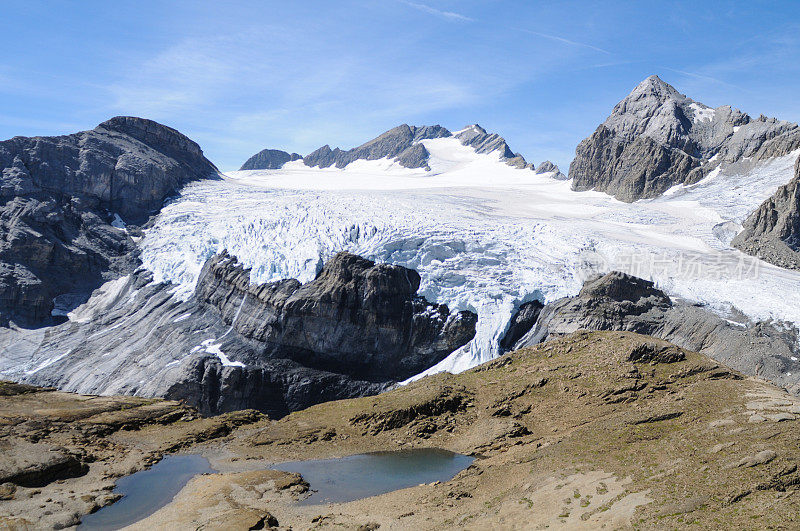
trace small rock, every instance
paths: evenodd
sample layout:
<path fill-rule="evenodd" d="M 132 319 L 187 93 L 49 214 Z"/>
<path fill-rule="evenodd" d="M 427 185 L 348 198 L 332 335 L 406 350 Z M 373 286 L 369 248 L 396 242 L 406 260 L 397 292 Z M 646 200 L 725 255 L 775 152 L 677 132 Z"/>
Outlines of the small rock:
<path fill-rule="evenodd" d="M 3 483 L 0 487 L 0 500 L 10 500 L 14 499 L 14 495 L 16 491 L 17 487 L 12 483 Z"/>
<path fill-rule="evenodd" d="M 737 463 L 736 467 L 753 467 L 759 465 L 768 463 L 773 460 L 777 456 L 776 452 L 769 450 L 764 450 L 752 456 L 745 457 Z"/>

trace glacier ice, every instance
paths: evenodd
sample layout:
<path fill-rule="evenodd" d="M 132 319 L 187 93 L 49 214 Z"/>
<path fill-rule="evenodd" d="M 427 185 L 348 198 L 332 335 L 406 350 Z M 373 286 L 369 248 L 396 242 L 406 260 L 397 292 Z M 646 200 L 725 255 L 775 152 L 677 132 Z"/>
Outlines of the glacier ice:
<path fill-rule="evenodd" d="M 304 282 L 313 279 L 326 259 L 341 250 L 418 270 L 422 278 L 421 295 L 452 308 L 473 310 L 479 315 L 476 338 L 429 371 L 460 371 L 497 356 L 499 340 L 519 305 L 535 298 L 545 302 L 576 293 L 589 273 L 618 269 L 653 280 L 672 295 L 705 304 L 723 313 L 735 307 L 752 319 L 774 318 L 800 324 L 800 307 L 792 302 L 800 292 L 800 274 L 753 260 L 728 245 L 744 218 L 792 176 L 792 164 L 797 153 L 763 163 L 725 166 L 693 186 L 676 186 L 661 198 L 628 204 L 598 192 L 573 192 L 569 182 L 505 165 L 496 154 L 478 154 L 451 137 L 422 141 L 430 153 L 430 171 L 406 169 L 389 160 L 357 161 L 342 169 L 307 168 L 299 160 L 280 169 L 230 172 L 225 180 L 192 183 L 162 211 L 140 242 L 143 264 L 154 273 L 154 280 L 173 282 L 175 297 L 189 297 L 205 260 L 225 248 L 251 269 L 253 283 L 292 277 Z"/>

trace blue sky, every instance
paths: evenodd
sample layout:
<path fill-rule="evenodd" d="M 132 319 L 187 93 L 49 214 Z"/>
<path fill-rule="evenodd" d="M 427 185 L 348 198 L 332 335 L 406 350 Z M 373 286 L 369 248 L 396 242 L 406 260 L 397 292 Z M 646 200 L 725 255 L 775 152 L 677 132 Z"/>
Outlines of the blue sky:
<path fill-rule="evenodd" d="M 144 116 L 172 126 L 199 142 L 208 157 L 223 170 L 236 169 L 248 156 L 267 146 L 305 154 L 325 143 L 349 149 L 400 123 L 443 125 L 452 129 L 476 122 L 504 136 L 512 147 L 536 163 L 549 158 L 566 170 L 577 143 L 595 129 L 615 104 L 646 76 L 656 73 L 688 96 L 712 106 L 729 104 L 755 115 L 762 114 L 800 121 L 800 1 L 554 2 L 479 0 L 213 1 L 68 1 L 4 0 L 0 64 L 0 137 L 61 134 L 87 129 L 116 114 Z"/>

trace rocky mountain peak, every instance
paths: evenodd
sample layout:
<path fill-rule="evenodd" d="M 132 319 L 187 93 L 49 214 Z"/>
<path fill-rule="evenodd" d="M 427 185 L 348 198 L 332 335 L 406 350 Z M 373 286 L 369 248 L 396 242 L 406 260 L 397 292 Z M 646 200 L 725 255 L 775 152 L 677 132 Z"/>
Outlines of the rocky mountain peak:
<path fill-rule="evenodd" d="M 389 158 L 408 168 L 420 168 L 429 169 L 427 162 L 429 154 L 422 144 L 418 144 L 422 140 L 452 136 L 450 132 L 445 128 L 439 125 L 427 126 L 411 126 L 407 124 L 402 124 L 383 133 L 377 137 L 355 148 L 345 151 L 338 148 L 332 149 L 327 144 L 303 158 L 303 162 L 308 166 L 324 168 L 335 166 L 341 169 L 357 159 L 374 160 Z"/>
<path fill-rule="evenodd" d="M 606 192 L 624 201 L 656 197 L 675 184 L 693 184 L 702 179 L 720 164 L 734 162 L 744 157 L 763 158 L 785 155 L 800 146 L 800 129 L 794 124 L 764 117 L 753 120 L 746 114 L 729 106 L 714 108 L 692 100 L 656 76 L 650 76 L 615 106 L 612 112 L 593 134 L 578 145 L 569 173 L 576 191 L 593 189 Z"/>
<path fill-rule="evenodd" d="M 651 75 L 637 85 L 623 101 L 639 100 L 646 98 L 654 98 L 659 101 L 663 102 L 670 98 L 678 100 L 682 100 L 687 99 L 686 96 L 681 94 L 670 84 L 662 80 L 656 75 Z"/>
<path fill-rule="evenodd" d="M 501 158 L 509 165 L 522 169 L 533 169 L 533 165 L 528 163 L 521 154 L 513 152 L 506 142 L 504 138 L 495 133 L 489 133 L 477 123 L 466 127 L 454 135 L 463 145 L 473 147 L 477 153 L 485 154 L 490 153 L 498 153 Z"/>
<path fill-rule="evenodd" d="M 129 116 L 117 116 L 99 124 L 94 131 L 103 130 L 117 132 L 133 138 L 151 146 L 157 145 L 162 147 L 169 146 L 195 155 L 202 156 L 202 151 L 199 145 L 173 128 L 161 124 L 152 120 Z"/>

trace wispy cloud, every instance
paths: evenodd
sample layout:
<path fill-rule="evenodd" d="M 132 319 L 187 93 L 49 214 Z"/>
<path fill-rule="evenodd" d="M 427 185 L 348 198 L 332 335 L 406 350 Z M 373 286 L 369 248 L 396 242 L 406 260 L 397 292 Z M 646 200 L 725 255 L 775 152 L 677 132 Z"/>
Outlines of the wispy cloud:
<path fill-rule="evenodd" d="M 464 15 L 454 12 L 441 10 L 425 4 L 403 0 L 398 0 L 402 3 L 408 6 L 423 12 L 450 20 L 462 22 L 473 22 L 474 19 Z"/>
<path fill-rule="evenodd" d="M 696 79 L 704 81 L 708 81 L 722 85 L 735 88 L 741 90 L 746 90 L 736 85 L 732 84 L 715 77 L 701 74 L 694 72 L 666 67 L 662 67 L 666 70 L 673 72 Z"/>
<path fill-rule="evenodd" d="M 613 55 L 613 53 L 602 48 L 589 44 L 580 42 L 555 35 L 539 32 L 521 28 L 514 28 L 519 31 L 544 38 L 559 42 L 573 46 L 585 48 L 605 54 Z"/>

